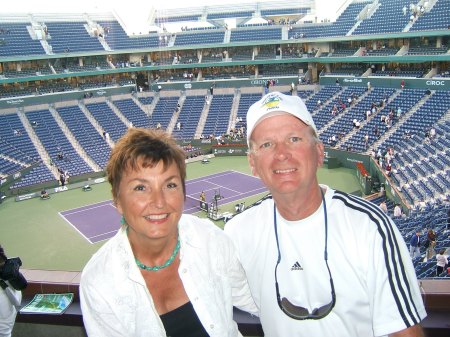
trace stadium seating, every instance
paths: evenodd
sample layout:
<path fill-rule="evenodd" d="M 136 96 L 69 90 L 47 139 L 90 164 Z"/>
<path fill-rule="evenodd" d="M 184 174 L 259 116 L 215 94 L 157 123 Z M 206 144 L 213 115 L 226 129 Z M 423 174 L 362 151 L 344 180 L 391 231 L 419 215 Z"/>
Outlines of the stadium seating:
<path fill-rule="evenodd" d="M 0 115 L 0 125 L 2 126 L 0 129 L 0 141 L 1 147 L 0 153 L 17 161 L 24 163 L 31 163 L 39 159 L 39 155 L 35 148 L 24 127 L 17 114 L 10 114 Z"/>
<path fill-rule="evenodd" d="M 27 29 L 27 24 L 29 27 L 32 23 L 20 23 L 0 22 L 0 28 L 3 33 L 0 37 L 4 43 L 0 43 L 0 57 L 11 56 L 41 55 L 45 55 L 46 54 L 39 40 L 33 40 L 30 35 Z"/>
<path fill-rule="evenodd" d="M 53 53 L 83 52 L 92 51 L 102 51 L 104 49 L 96 36 L 90 36 L 85 26 L 88 23 L 82 22 L 48 22 L 46 24 L 49 36 L 48 41 L 52 48 Z"/>
<path fill-rule="evenodd" d="M 197 127 L 199 123 L 199 119 L 204 107 L 205 103 L 205 96 L 187 96 L 185 100 L 181 109 L 181 112 L 177 120 L 177 123 L 181 123 L 181 130 L 173 130 L 172 134 L 175 138 L 182 139 L 190 139 L 194 138 Z"/>
<path fill-rule="evenodd" d="M 161 124 L 162 129 L 166 130 L 173 115 L 176 109 L 179 99 L 178 95 L 175 97 L 160 97 L 155 107 L 151 116 L 151 124 L 150 124 L 153 128 L 157 128 L 158 123 Z"/>
<path fill-rule="evenodd" d="M 62 107 L 57 109 L 60 116 L 72 133 L 85 152 L 94 160 L 99 167 L 104 168 L 106 167 L 107 160 L 109 159 L 110 149 L 105 140 L 97 131 L 83 113 L 78 106 L 70 106 L 68 107 Z"/>
<path fill-rule="evenodd" d="M 449 28 L 450 18 L 450 2 L 445 0 L 438 0 L 431 9 L 430 11 L 425 13 L 417 19 L 409 31 L 430 30 L 440 30 Z"/>
<path fill-rule="evenodd" d="M 210 104 L 209 111 L 202 133 L 206 136 L 213 135 L 222 135 L 227 133 L 228 124 L 230 116 L 230 113 L 234 95 L 214 95 L 212 99 Z"/>
<path fill-rule="evenodd" d="M 357 3 L 350 3 L 332 25 L 328 26 L 324 29 L 324 35 L 329 36 L 345 36 L 349 31 L 357 22 L 357 17 L 361 11 L 367 4 L 367 2 L 361 2 Z"/>
<path fill-rule="evenodd" d="M 281 40 L 281 28 L 274 27 L 276 28 L 262 28 L 258 29 L 250 28 L 237 28 L 231 31 L 230 43 L 231 42 L 256 41 L 265 40 Z"/>
<path fill-rule="evenodd" d="M 119 23 L 119 22 L 110 20 L 112 21 L 97 21 L 98 24 L 104 28 L 107 32 L 104 37 L 109 47 L 114 50 L 121 49 L 135 49 L 150 48 L 154 48 L 162 46 L 167 46 L 168 42 L 167 39 L 161 38 L 155 34 L 149 36 L 139 37 L 129 37 L 125 31 Z"/>
<path fill-rule="evenodd" d="M 131 122 L 134 127 L 138 127 L 147 128 L 149 127 L 149 118 L 143 110 L 138 106 L 136 104 L 132 99 L 125 99 L 121 100 L 117 100 L 113 101 L 113 103 L 127 119 L 127 120 Z"/>
<path fill-rule="evenodd" d="M 356 28 L 352 35 L 367 35 L 377 33 L 387 33 L 402 32 L 408 23 L 410 18 L 408 14 L 404 15 L 403 12 L 403 7 L 406 6 L 409 8 L 410 0 L 379 0 L 379 6 L 373 14 L 372 16 L 366 19 L 362 20 L 361 24 Z"/>
<path fill-rule="evenodd" d="M 180 33 L 176 35 L 175 44 L 177 46 L 189 45 L 196 44 L 212 44 L 223 43 L 224 39 L 224 31 L 215 31 L 213 32 L 209 32 L 191 33 L 185 32 L 187 33 Z"/>
<path fill-rule="evenodd" d="M 80 156 L 69 141 L 51 114 L 49 110 L 39 110 L 26 113 L 26 116 L 30 122 L 36 122 L 37 126 L 33 128 L 34 131 L 50 157 L 52 161 L 57 167 L 65 172 L 69 172 L 69 175 L 80 175 L 93 171 Z M 61 153 L 62 157 L 59 156 Z"/>
<path fill-rule="evenodd" d="M 112 140 L 115 142 L 127 131 L 127 127 L 117 116 L 106 103 L 102 102 L 100 103 L 90 103 L 86 104 L 86 107 L 101 126 L 105 132 L 107 132 Z"/>

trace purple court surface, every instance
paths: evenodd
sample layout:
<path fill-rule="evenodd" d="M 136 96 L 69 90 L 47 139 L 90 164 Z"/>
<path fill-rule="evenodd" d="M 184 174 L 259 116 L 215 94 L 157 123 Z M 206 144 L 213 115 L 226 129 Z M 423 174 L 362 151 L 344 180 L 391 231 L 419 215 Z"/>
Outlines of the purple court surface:
<path fill-rule="evenodd" d="M 205 191 L 207 203 L 211 201 L 218 193 L 221 197 L 218 201 L 218 205 L 229 203 L 237 200 L 267 191 L 260 179 L 243 173 L 232 171 L 226 171 L 219 173 L 186 181 L 186 192 L 187 196 L 184 208 L 184 213 L 192 214 L 199 211 L 200 203 L 198 199 L 201 191 Z M 111 238 L 117 231 L 120 227 L 120 217 L 111 200 L 101 202 L 61 212 L 60 215 L 84 237 L 91 243 L 95 243 L 101 241 Z"/>

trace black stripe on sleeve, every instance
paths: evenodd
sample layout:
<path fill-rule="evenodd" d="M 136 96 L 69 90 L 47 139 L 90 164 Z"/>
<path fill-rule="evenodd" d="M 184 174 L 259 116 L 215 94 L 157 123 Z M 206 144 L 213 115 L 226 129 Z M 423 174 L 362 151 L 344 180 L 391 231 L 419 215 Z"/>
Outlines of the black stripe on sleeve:
<path fill-rule="evenodd" d="M 374 204 L 365 200 L 339 191 L 335 191 L 333 198 L 342 201 L 347 207 L 363 213 L 367 215 L 377 227 L 377 230 L 382 239 L 385 264 L 387 270 L 388 278 L 393 297 L 397 305 L 397 308 L 407 328 L 420 322 L 420 316 L 410 290 L 409 282 L 405 270 L 404 264 L 402 260 L 398 241 L 393 229 L 394 224 L 390 218 L 380 209 Z"/>

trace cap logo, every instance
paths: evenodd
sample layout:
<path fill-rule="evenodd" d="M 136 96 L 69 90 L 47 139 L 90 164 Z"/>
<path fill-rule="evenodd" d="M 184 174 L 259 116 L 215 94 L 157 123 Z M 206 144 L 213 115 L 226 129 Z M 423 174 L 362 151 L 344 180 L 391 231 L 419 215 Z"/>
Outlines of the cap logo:
<path fill-rule="evenodd" d="M 281 97 L 280 97 L 276 95 L 270 95 L 263 101 L 262 106 L 268 110 L 276 108 L 280 107 L 279 106 L 280 101 L 282 100 Z"/>

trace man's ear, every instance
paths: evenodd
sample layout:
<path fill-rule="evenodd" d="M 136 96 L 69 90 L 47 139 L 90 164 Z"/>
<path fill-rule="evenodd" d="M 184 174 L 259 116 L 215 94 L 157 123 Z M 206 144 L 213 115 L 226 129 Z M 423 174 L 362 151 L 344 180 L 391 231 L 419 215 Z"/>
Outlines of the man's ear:
<path fill-rule="evenodd" d="M 320 142 L 316 144 L 318 153 L 318 167 L 322 167 L 324 162 L 325 153 L 324 152 L 324 146 L 322 142 Z"/>
<path fill-rule="evenodd" d="M 254 176 L 258 177 L 258 174 L 255 168 L 255 159 L 253 154 L 251 153 L 249 153 L 247 157 L 251 170 L 251 171 L 253 175 Z"/>

